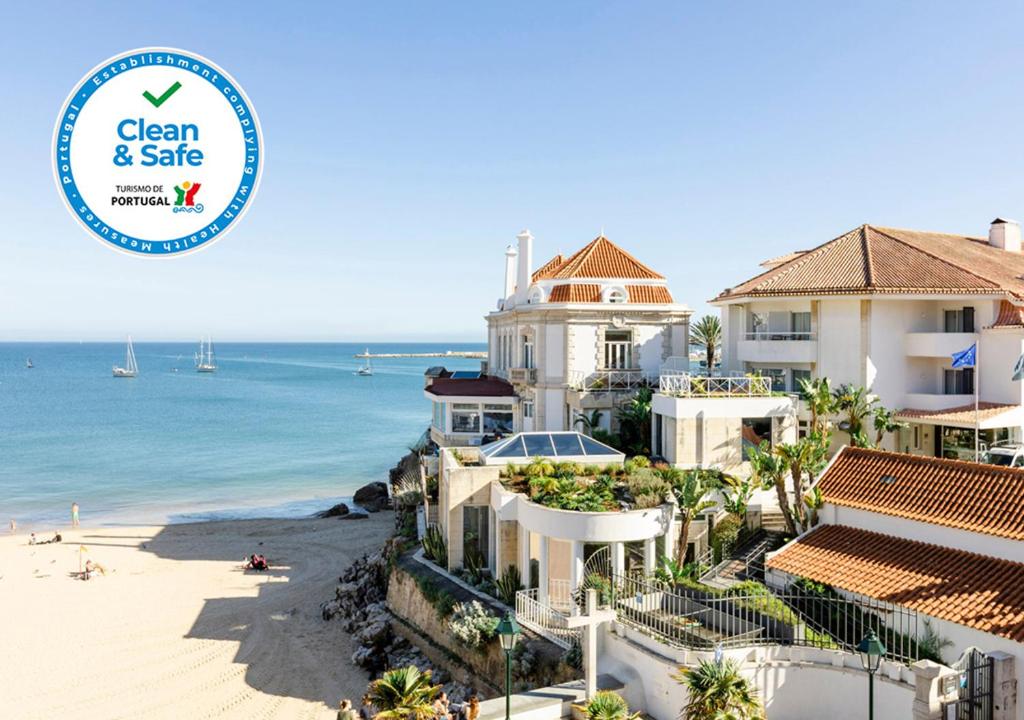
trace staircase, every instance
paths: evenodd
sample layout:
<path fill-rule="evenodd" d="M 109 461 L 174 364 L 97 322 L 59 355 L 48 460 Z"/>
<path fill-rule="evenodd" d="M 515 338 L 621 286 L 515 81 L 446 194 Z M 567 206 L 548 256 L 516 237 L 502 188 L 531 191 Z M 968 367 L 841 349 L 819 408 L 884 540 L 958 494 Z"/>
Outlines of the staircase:
<path fill-rule="evenodd" d="M 764 579 L 764 560 L 766 553 L 782 545 L 782 533 L 768 532 L 762 528 L 740 546 L 733 548 L 725 558 L 701 578 L 701 582 L 708 586 L 724 590 L 746 579 Z"/>
<path fill-rule="evenodd" d="M 762 508 L 761 515 L 761 529 L 769 533 L 786 533 L 787 529 L 783 513 L 777 508 Z"/>

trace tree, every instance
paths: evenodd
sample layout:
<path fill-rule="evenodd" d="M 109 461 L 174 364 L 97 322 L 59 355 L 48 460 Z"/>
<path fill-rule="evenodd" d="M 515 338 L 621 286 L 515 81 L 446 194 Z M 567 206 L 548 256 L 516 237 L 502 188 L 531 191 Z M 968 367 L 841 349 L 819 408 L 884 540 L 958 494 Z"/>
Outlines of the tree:
<path fill-rule="evenodd" d="M 682 473 L 672 485 L 671 490 L 679 509 L 682 519 L 680 526 L 676 551 L 676 564 L 682 566 L 685 561 L 690 526 L 694 518 L 702 512 L 716 505 L 714 501 L 706 498 L 713 485 L 710 473 L 699 468 Z"/>
<path fill-rule="evenodd" d="M 807 406 L 811 414 L 810 430 L 824 436 L 830 432 L 831 426 L 830 416 L 834 414 L 836 410 L 831 384 L 829 378 L 816 378 L 809 380 L 803 378 L 800 382 L 800 398 Z"/>
<path fill-rule="evenodd" d="M 738 664 L 731 660 L 720 662 L 704 660 L 694 668 L 680 668 L 672 677 L 687 688 L 689 701 L 680 716 L 686 720 L 763 720 L 765 716 L 757 691 L 746 678 L 741 675 Z"/>
<path fill-rule="evenodd" d="M 780 460 L 789 468 L 792 480 L 794 497 L 799 501 L 794 503 L 794 524 L 804 530 L 808 529 L 807 516 L 803 503 L 799 499 L 804 497 L 806 488 L 824 465 L 828 447 L 819 436 L 812 433 L 794 443 L 784 443 L 777 446 L 775 451 Z"/>
<path fill-rule="evenodd" d="M 720 346 L 722 333 L 719 317 L 712 315 L 705 315 L 695 324 L 690 326 L 690 342 L 705 347 L 709 374 L 713 371 L 717 350 Z"/>
<path fill-rule="evenodd" d="M 582 425 L 586 434 L 593 436 L 593 432 L 600 428 L 600 422 L 603 415 L 602 411 L 596 409 L 588 414 L 581 414 L 574 420 L 574 425 Z"/>
<path fill-rule="evenodd" d="M 755 488 L 747 479 L 743 479 L 734 486 L 732 491 L 723 491 L 723 509 L 740 520 L 743 520 L 746 514 L 749 503 Z"/>
<path fill-rule="evenodd" d="M 835 389 L 833 396 L 837 410 L 845 413 L 847 417 L 844 429 L 850 436 L 852 446 L 859 447 L 869 446 L 870 442 L 864 432 L 864 421 L 872 412 L 873 408 L 877 402 L 877 398 L 871 394 L 870 389 L 850 384 L 844 384 Z"/>
<path fill-rule="evenodd" d="M 374 716 L 375 720 L 426 720 L 433 717 L 435 713 L 433 702 L 442 686 L 431 684 L 431 671 L 420 672 L 415 666 L 388 670 L 378 679 L 370 683 L 366 697 L 380 711 Z"/>
<path fill-rule="evenodd" d="M 629 402 L 618 411 L 620 449 L 632 456 L 642 455 L 646 456 L 650 454 L 649 446 L 651 433 L 651 405 L 653 394 L 651 388 L 641 388 Z"/>
<path fill-rule="evenodd" d="M 753 479 L 761 484 L 764 490 L 775 488 L 780 509 L 784 518 L 789 535 L 794 536 L 798 534 L 785 485 L 785 476 L 788 469 L 787 463 L 779 456 L 774 453 L 767 442 L 762 442 L 761 445 L 752 449 L 749 458 L 751 466 Z"/>
<path fill-rule="evenodd" d="M 895 432 L 907 426 L 907 424 L 897 419 L 893 411 L 879 405 L 874 411 L 873 420 L 874 427 L 876 431 L 875 445 L 880 446 L 885 435 L 889 433 Z"/>

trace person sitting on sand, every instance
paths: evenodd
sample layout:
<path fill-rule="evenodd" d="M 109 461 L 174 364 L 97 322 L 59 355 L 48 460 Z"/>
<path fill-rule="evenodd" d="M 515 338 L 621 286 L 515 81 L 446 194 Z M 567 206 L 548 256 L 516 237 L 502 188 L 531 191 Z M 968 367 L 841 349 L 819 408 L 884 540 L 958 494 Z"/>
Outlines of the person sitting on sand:
<path fill-rule="evenodd" d="M 34 532 L 30 534 L 29 545 L 36 545 L 38 542 L 35 534 Z"/>
<path fill-rule="evenodd" d="M 83 575 L 83 579 L 87 580 L 91 578 L 92 574 L 98 572 L 105 576 L 106 574 L 106 568 L 99 563 L 88 559 L 85 564 L 85 569 Z"/>
<path fill-rule="evenodd" d="M 451 718 L 448 695 L 443 690 L 433 703 L 434 715 L 437 720 L 452 720 Z"/>
<path fill-rule="evenodd" d="M 359 715 L 354 709 L 350 700 L 348 699 L 343 699 L 340 704 L 337 714 L 337 720 L 359 720 Z"/>
<path fill-rule="evenodd" d="M 372 707 L 372 703 L 367 695 L 362 698 L 362 705 L 359 710 L 358 713 L 360 720 L 372 720 L 375 714 Z"/>
<path fill-rule="evenodd" d="M 466 720 L 477 720 L 480 713 L 480 703 L 478 697 L 474 694 L 469 699 L 464 708 L 464 713 Z"/>
<path fill-rule="evenodd" d="M 252 554 L 245 566 L 245 569 L 250 569 L 260 571 L 265 571 L 269 569 L 269 564 L 264 555 L 258 554 Z"/>

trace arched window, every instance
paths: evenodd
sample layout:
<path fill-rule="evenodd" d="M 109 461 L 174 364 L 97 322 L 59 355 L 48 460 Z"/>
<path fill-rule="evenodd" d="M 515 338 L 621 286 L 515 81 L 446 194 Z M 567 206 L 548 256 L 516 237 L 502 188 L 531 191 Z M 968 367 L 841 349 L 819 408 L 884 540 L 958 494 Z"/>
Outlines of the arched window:
<path fill-rule="evenodd" d="M 606 290 L 604 296 L 605 302 L 612 303 L 626 303 L 628 300 L 628 296 L 624 288 L 618 287 L 613 287 Z"/>
<path fill-rule="evenodd" d="M 542 289 L 538 287 L 534 287 L 530 292 L 528 298 L 528 304 L 541 304 L 544 300 L 544 293 Z"/>

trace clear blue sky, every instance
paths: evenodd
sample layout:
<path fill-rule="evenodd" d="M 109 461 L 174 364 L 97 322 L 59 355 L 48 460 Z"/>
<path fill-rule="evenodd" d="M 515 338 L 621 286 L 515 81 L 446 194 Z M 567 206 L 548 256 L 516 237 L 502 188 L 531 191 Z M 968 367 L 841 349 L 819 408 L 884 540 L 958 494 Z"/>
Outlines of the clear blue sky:
<path fill-rule="evenodd" d="M 578 248 L 600 231 L 669 277 L 675 296 L 701 312 L 719 290 L 754 273 L 760 260 L 823 242 L 862 222 L 982 234 L 994 215 L 1023 216 L 1024 10 L 1019 4 L 722 2 L 626 3 L 185 3 L 5 3 L 0 11 L 0 169 L 0 340 L 49 339 L 191 339 L 207 330 L 220 340 L 483 339 L 483 320 L 502 288 L 503 247 L 525 226 L 537 236 L 537 259 Z M 262 186 L 251 211 L 231 235 L 205 251 L 173 261 L 143 261 L 106 250 L 77 226 L 62 205 L 52 180 L 49 149 L 55 116 L 71 87 L 91 66 L 122 50 L 149 45 L 176 46 L 207 55 L 242 82 L 261 117 L 267 151 Z"/>

